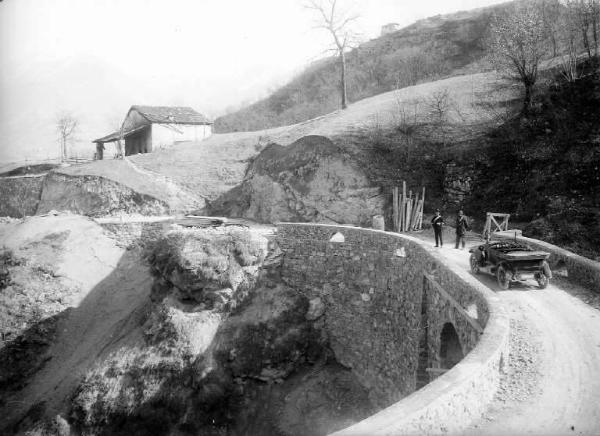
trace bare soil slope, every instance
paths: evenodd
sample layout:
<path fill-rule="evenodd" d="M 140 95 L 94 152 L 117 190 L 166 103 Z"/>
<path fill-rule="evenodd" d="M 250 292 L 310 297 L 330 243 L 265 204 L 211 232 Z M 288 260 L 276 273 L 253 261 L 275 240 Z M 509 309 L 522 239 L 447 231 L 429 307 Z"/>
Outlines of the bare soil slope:
<path fill-rule="evenodd" d="M 52 276 L 59 278 L 69 292 L 58 290 L 54 296 L 48 292 L 30 296 L 33 301 L 37 300 L 44 304 L 57 299 L 63 299 L 61 316 L 57 321 L 55 334 L 48 347 L 45 351 L 45 363 L 20 391 L 3 391 L 0 418 L 0 429 L 28 412 L 32 418 L 41 413 L 51 416 L 64 408 L 64 402 L 80 377 L 109 346 L 131 331 L 148 300 L 151 283 L 151 278 L 146 267 L 142 266 L 132 253 L 116 246 L 113 240 L 107 237 L 99 226 L 89 219 L 71 215 L 62 215 L 54 217 L 32 217 L 23 222 L 14 222 L 0 226 L 0 241 L 7 247 L 13 250 L 16 256 L 36 257 Z M 44 248 L 44 239 L 53 235 L 64 235 L 60 243 L 59 254 Z"/>

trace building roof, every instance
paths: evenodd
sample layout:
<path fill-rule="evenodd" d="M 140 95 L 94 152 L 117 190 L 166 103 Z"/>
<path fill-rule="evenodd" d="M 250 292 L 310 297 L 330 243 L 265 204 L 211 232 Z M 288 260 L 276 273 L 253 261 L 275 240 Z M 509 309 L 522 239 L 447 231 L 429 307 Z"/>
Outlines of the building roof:
<path fill-rule="evenodd" d="M 121 138 L 121 131 L 119 130 L 112 133 L 101 138 L 96 139 L 91 142 L 95 143 L 103 143 L 114 142 Z M 122 139 L 136 132 L 149 127 L 146 125 L 144 126 L 139 126 L 133 129 L 126 131 L 122 131 Z"/>
<path fill-rule="evenodd" d="M 139 113 L 151 123 L 182 124 L 212 124 L 212 122 L 205 116 L 199 113 L 190 107 L 168 106 L 151 106 L 133 105 L 130 110 L 135 110 Z"/>
<path fill-rule="evenodd" d="M 119 139 L 120 133 L 120 131 L 117 131 L 110 134 L 92 141 L 94 143 L 102 143 L 113 142 Z"/>

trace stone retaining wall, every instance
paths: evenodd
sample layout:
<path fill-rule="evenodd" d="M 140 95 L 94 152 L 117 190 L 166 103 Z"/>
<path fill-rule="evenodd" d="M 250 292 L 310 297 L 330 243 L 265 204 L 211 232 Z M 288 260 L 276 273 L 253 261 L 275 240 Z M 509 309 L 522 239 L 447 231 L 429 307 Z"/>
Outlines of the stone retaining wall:
<path fill-rule="evenodd" d="M 502 363 L 507 358 L 508 321 L 496 296 L 466 272 L 456 272 L 434 251 L 415 238 L 381 231 L 340 226 L 280 223 L 276 240 L 284 253 L 282 277 L 286 283 L 313 298 L 321 298 L 325 304 L 324 324 L 337 360 L 350 368 L 370 391 L 372 400 L 385 409 L 372 417 L 338 433 L 342 435 L 390 434 L 441 433 L 448 429 L 461 429 L 472 419 L 480 415 L 496 391 Z M 423 334 L 427 335 L 428 367 L 439 368 L 440 334 L 443 324 L 451 322 L 458 333 L 463 351 L 467 355 L 462 362 L 415 393 L 420 339 Z M 465 314 L 467 310 L 471 315 L 470 323 Z M 482 335 L 478 331 L 477 326 L 485 329 Z M 436 284 L 425 278 L 426 273 Z"/>
<path fill-rule="evenodd" d="M 548 252 L 550 252 L 549 263 L 552 270 L 561 274 L 565 275 L 572 281 L 588 288 L 600 294 L 600 262 L 594 261 L 549 243 L 539 240 L 522 236 L 519 230 L 517 232 L 518 240 L 526 243 L 533 248 Z M 511 231 L 493 233 L 495 238 L 510 239 L 514 239 L 516 231 Z"/>

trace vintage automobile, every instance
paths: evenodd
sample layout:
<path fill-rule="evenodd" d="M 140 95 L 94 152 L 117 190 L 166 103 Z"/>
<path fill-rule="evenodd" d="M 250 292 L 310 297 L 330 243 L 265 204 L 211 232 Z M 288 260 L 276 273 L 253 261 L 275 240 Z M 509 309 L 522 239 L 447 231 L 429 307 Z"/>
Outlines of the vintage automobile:
<path fill-rule="evenodd" d="M 470 267 L 474 274 L 485 272 L 496 276 L 498 284 L 504 290 L 509 289 L 511 282 L 535 279 L 541 289 L 545 288 L 553 276 L 547 261 L 550 254 L 543 251 L 537 251 L 518 241 L 505 240 L 501 241 L 488 242 L 477 247 L 471 248 Z"/>

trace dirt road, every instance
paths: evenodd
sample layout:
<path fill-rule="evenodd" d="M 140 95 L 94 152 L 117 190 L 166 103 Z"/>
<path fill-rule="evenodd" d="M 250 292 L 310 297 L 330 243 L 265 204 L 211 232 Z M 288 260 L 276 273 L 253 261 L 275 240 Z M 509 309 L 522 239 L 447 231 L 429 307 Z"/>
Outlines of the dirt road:
<path fill-rule="evenodd" d="M 555 281 L 542 291 L 534 282 L 514 285 L 509 291 L 501 291 L 492 276 L 478 275 L 479 280 L 499 294 L 511 316 L 510 359 L 507 373 L 503 376 L 498 394 L 482 419 L 472 425 L 464 434 L 474 435 L 600 435 L 600 312 L 569 293 L 572 285 Z M 440 252 L 458 268 L 469 269 L 469 251 L 443 247 Z"/>

